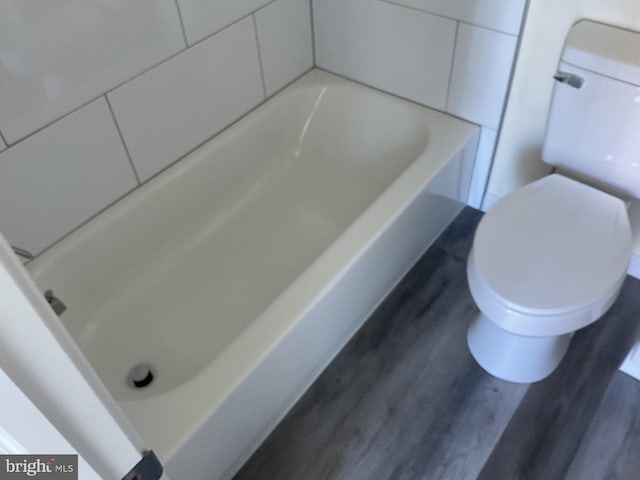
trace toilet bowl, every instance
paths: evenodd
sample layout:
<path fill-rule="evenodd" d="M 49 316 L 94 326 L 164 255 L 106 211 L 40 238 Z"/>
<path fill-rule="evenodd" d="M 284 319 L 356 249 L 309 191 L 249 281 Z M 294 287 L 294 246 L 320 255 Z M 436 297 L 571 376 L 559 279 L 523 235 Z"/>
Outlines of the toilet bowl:
<path fill-rule="evenodd" d="M 469 258 L 467 271 L 470 290 L 480 312 L 469 327 L 467 338 L 469 349 L 481 367 L 496 377 L 515 382 L 533 382 L 543 379 L 557 367 L 566 352 L 574 332 L 597 320 L 608 310 L 619 294 L 632 255 L 632 234 L 623 198 L 640 200 L 640 95 L 640 33 L 583 19 L 571 27 L 558 65 L 542 151 L 542 160 L 563 174 L 555 173 L 521 188 L 498 201 L 479 223 Z"/>
<path fill-rule="evenodd" d="M 499 201 L 482 219 L 477 229 L 467 265 L 469 288 L 480 312 L 469 327 L 467 338 L 469 349 L 480 366 L 495 377 L 514 382 L 536 382 L 548 376 L 557 366 L 566 352 L 573 333 L 600 318 L 611 306 L 619 294 L 632 253 L 632 235 L 624 202 L 617 197 L 558 174 L 553 174 L 517 190 Z"/>

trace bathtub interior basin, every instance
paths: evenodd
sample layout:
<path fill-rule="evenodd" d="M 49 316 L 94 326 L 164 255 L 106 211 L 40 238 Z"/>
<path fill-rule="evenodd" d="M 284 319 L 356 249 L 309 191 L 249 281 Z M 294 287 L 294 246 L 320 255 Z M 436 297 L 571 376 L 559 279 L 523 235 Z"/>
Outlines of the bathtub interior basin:
<path fill-rule="evenodd" d="M 38 257 L 28 267 L 41 290 L 51 289 L 69 307 L 60 319 L 145 441 L 178 473 L 190 468 L 189 478 L 227 478 L 231 474 L 414 261 L 465 204 L 479 128 L 462 121 L 315 69 L 199 149 L 157 176 Z M 153 379 L 138 389 L 130 380 L 131 369 L 142 364 L 153 371 Z M 201 468 L 191 465 L 203 456 L 205 444 L 215 451 Z"/>

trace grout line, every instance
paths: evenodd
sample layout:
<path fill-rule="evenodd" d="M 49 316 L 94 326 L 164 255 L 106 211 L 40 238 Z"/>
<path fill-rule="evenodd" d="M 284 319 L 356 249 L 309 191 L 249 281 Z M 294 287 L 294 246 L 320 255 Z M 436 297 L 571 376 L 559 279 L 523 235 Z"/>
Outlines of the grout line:
<path fill-rule="evenodd" d="M 294 78 L 286 83 L 285 85 L 274 91 L 269 99 L 272 98 L 279 93 L 284 90 L 292 84 L 316 68 L 315 66 L 310 66 L 312 67 L 307 68 L 304 72 L 298 75 Z"/>
<path fill-rule="evenodd" d="M 523 7 L 523 11 L 522 15 L 518 29 L 517 35 L 519 39 L 521 39 L 528 16 L 530 7 L 531 0 L 525 0 L 525 3 Z"/>
<path fill-rule="evenodd" d="M 36 134 L 51 126 L 55 123 L 67 117 L 92 103 L 103 96 L 113 92 L 119 88 L 158 67 L 168 62 L 182 53 L 188 50 L 229 28 L 246 19 L 255 12 L 252 12 L 197 41 L 190 45 L 186 48 L 182 48 L 165 58 L 153 64 L 121 82 L 98 94 L 86 101 L 32 131 L 11 143 L 5 142 L 7 147 L 11 147 L 26 140 Z M 273 3 L 278 0 L 272 0 L 261 8 L 256 10 L 257 11 Z"/>
<path fill-rule="evenodd" d="M 176 3 L 180 17 L 186 48 L 181 49 L 165 58 L 117 84 L 104 92 L 84 102 L 11 143 L 7 141 L 0 130 L 0 137 L 8 148 L 17 145 L 94 102 L 104 97 L 131 166 L 138 185 L 129 190 L 54 241 L 45 246 L 37 255 L 40 255 L 68 237 L 98 216 L 135 191 L 203 146 L 232 127 L 267 102 L 265 83 L 257 31 L 257 25 L 255 17 L 256 12 L 278 1 L 272 0 L 261 7 L 189 45 L 186 38 L 186 34 L 178 4 Z M 111 104 L 108 95 L 124 85 L 167 62 L 180 54 L 244 20 L 253 15 L 254 26 L 259 56 L 264 95 L 264 99 L 249 110 L 177 159 L 167 166 L 142 182 L 139 177 L 136 168 Z M 274 96 L 315 68 L 311 67 L 272 95 Z M 314 49 L 314 65 L 315 67 L 315 47 Z"/>
<path fill-rule="evenodd" d="M 445 111 L 449 111 L 449 104 L 451 89 L 451 85 L 453 78 L 453 72 L 455 63 L 455 59 L 457 51 L 457 44 L 458 40 L 459 26 L 460 22 L 456 22 L 455 32 L 454 37 L 454 41 L 452 53 L 451 60 L 449 75 L 447 87 L 447 92 L 445 100 Z"/>
<path fill-rule="evenodd" d="M 316 36 L 315 27 L 314 4 L 314 0 L 309 0 L 310 14 L 311 29 L 312 51 L 313 66 L 315 67 L 317 65 L 316 54 Z"/>
<path fill-rule="evenodd" d="M 174 0 L 176 7 L 180 24 L 181 26 L 183 37 L 185 43 L 185 47 L 189 49 L 189 44 L 186 33 L 186 29 L 184 23 L 182 14 L 179 3 L 179 0 Z"/>
<path fill-rule="evenodd" d="M 140 178 L 137 171 L 131 155 L 116 117 L 114 111 L 107 94 L 105 94 L 104 97 L 106 101 L 107 105 L 112 117 L 118 133 L 131 166 L 136 180 L 139 187 L 141 184 Z"/>
<path fill-rule="evenodd" d="M 182 161 L 195 152 L 203 147 L 207 144 L 233 127 L 238 123 L 253 113 L 275 96 L 307 74 L 315 68 L 313 67 L 296 77 L 287 84 L 277 91 L 269 98 L 265 98 L 250 109 L 210 136 L 196 145 L 164 167 L 156 172 L 141 183 L 144 185 L 165 171 L 171 168 Z"/>
<path fill-rule="evenodd" d="M 140 188 L 140 185 L 136 185 L 123 193 L 105 206 L 101 208 L 95 213 L 91 215 L 77 225 L 66 232 L 58 238 L 52 241 L 39 251 L 35 256 L 38 257 L 79 230 L 94 219 L 102 214 L 119 202 Z"/>
<path fill-rule="evenodd" d="M 189 46 L 192 47 L 212 37 L 226 29 L 237 24 L 251 16 L 252 16 L 259 11 L 264 9 L 279 0 L 270 0 L 270 1 L 241 17 L 229 24 L 224 26 L 217 30 L 196 41 Z"/>
<path fill-rule="evenodd" d="M 385 94 L 421 107 L 429 109 L 460 120 L 466 123 L 480 127 L 483 127 L 484 125 L 455 114 L 427 104 L 421 103 L 411 98 L 400 95 L 365 82 L 331 70 L 321 66 L 316 66 L 314 68 L 331 74 L 358 84 Z M 490 128 L 495 130 L 495 127 L 487 127 Z"/>
<path fill-rule="evenodd" d="M 106 93 L 102 93 L 97 96 L 92 98 L 53 120 L 48 122 L 25 135 L 19 138 L 15 141 L 10 143 L 5 141 L 8 147 L 12 147 L 21 143 L 25 141 L 48 128 L 52 126 L 56 123 L 68 117 L 101 98 Z"/>
<path fill-rule="evenodd" d="M 245 16 L 246 18 L 246 16 L 254 14 L 260 11 L 265 9 L 271 5 L 275 3 L 280 0 L 269 0 L 264 4 L 254 10 L 250 13 Z"/>
<path fill-rule="evenodd" d="M 495 33 L 512 37 L 517 39 L 520 36 L 517 34 L 511 34 L 513 33 L 506 32 L 493 28 L 478 24 L 473 23 L 463 20 L 456 20 L 460 23 L 466 25 Z"/>
<path fill-rule="evenodd" d="M 30 132 L 26 135 L 11 143 L 12 144 L 7 143 L 7 146 L 13 146 L 26 140 L 56 123 L 73 114 L 104 96 L 113 92 L 128 83 L 169 61 L 187 50 L 186 48 L 183 48 L 158 62 L 148 67 L 131 77 L 119 83 L 105 91 L 93 97 L 52 120 L 46 123 L 42 126 Z"/>
<path fill-rule="evenodd" d="M 146 179 L 142 182 L 138 180 L 138 184 L 124 193 L 79 224 L 43 248 L 36 256 L 40 255 L 68 237 L 94 219 L 137 190 L 145 186 L 157 177 L 183 160 L 204 146 L 215 138 L 229 130 L 246 117 L 254 112 L 270 100 L 265 98 L 260 102 L 224 127 L 180 156 L 172 162 Z M 114 118 L 118 132 L 122 135 L 106 93 L 101 95 L 107 97 L 107 103 Z M 311 68 L 293 80 L 281 89 L 283 90 L 313 69 Z M 130 157 L 129 152 L 123 139 L 124 149 Z M 138 175 L 132 162 L 132 167 L 137 180 Z"/>
<path fill-rule="evenodd" d="M 496 128 L 483 126 L 482 128 L 488 128 L 496 132 L 494 145 L 489 164 L 487 177 L 485 181 L 480 207 L 484 210 L 485 199 L 490 195 L 489 187 L 497 153 L 502 134 L 502 127 L 506 115 L 507 107 L 512 88 L 522 41 L 522 32 L 528 15 L 530 0 L 526 0 L 523 10 L 523 14 L 521 20 L 518 34 L 516 37 L 516 44 L 511 62 L 511 67 L 509 77 L 498 124 Z"/>
<path fill-rule="evenodd" d="M 392 0 L 377 0 L 380 2 L 418 12 L 453 21 L 459 22 L 500 33 L 516 37 L 520 34 L 516 33 L 516 34 L 477 23 L 472 22 L 434 12 L 402 4 Z"/>
<path fill-rule="evenodd" d="M 263 93 L 265 100 L 267 97 L 267 93 L 263 62 L 262 55 L 259 38 L 257 24 L 256 15 L 252 14 L 255 36 L 257 50 L 262 83 Z"/>
<path fill-rule="evenodd" d="M 389 92 L 353 79 L 341 74 L 334 73 L 326 69 L 316 67 L 312 67 L 300 75 L 295 78 L 281 89 L 274 93 L 270 99 L 265 99 L 257 104 L 249 110 L 241 115 L 223 128 L 195 146 L 168 165 L 153 174 L 138 185 L 129 190 L 66 233 L 43 248 L 37 255 L 40 255 L 68 237 L 95 218 L 138 189 L 143 187 L 152 181 L 158 176 L 182 161 L 204 146 L 215 138 L 223 134 L 248 116 L 253 113 L 275 96 L 304 76 L 313 70 L 317 69 L 348 80 L 375 90 L 410 103 L 436 111 L 472 124 L 474 123 L 465 119 L 419 103 L 415 101 Z M 112 109 L 106 93 L 104 94 L 110 109 Z M 119 127 L 116 120 L 116 125 L 120 134 L 121 134 Z M 129 155 L 128 150 L 125 143 L 125 149 Z M 111 114 L 115 117 L 113 110 L 111 110 Z"/>

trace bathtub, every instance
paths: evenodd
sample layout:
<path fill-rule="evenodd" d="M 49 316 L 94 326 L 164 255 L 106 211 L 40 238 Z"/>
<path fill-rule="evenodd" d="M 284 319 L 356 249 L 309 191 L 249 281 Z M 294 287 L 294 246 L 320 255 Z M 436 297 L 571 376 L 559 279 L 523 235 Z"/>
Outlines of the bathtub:
<path fill-rule="evenodd" d="M 386 294 L 465 204 L 478 138 L 478 127 L 315 69 L 244 118 L 46 251 L 28 266 L 39 288 L 53 290 L 69 307 L 60 318 L 139 434 L 164 462 L 169 478 L 196 480 L 231 477 L 369 315 Z M 156 376 L 148 386 L 135 389 L 125 381 L 133 365 L 150 364 Z"/>

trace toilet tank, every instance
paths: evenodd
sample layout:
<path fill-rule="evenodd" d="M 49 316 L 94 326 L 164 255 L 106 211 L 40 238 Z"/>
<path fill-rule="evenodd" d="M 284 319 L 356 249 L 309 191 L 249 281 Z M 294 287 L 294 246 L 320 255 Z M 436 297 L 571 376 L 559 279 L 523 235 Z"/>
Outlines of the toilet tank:
<path fill-rule="evenodd" d="M 573 176 L 597 187 L 625 196 L 640 198 L 640 33 L 633 32 L 589 21 L 581 21 L 573 26 L 567 39 L 560 61 L 550 109 L 542 155 L 544 161 Z"/>

